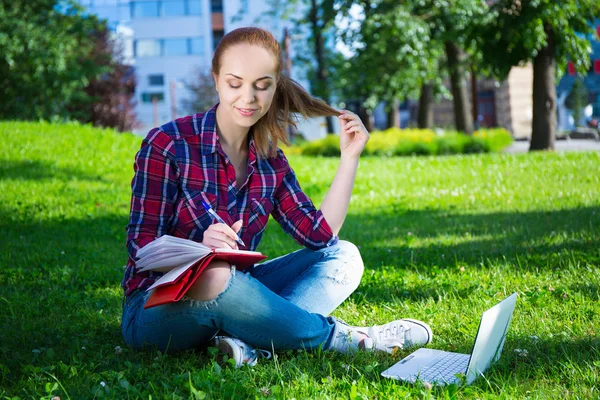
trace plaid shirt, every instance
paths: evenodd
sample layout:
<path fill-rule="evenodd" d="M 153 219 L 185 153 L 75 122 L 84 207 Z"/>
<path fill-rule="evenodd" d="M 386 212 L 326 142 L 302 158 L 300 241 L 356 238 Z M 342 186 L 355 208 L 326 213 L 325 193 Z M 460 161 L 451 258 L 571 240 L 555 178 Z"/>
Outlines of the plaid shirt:
<path fill-rule="evenodd" d="M 127 296 L 135 290 L 149 287 L 161 273 L 135 271 L 135 259 L 137 250 L 159 237 L 166 234 L 201 242 L 205 231 L 214 221 L 200 203 L 206 201 L 227 224 L 231 225 L 241 218 L 244 224 L 238 234 L 247 246 L 245 250 L 255 250 L 259 243 L 270 215 L 300 244 L 314 250 L 333 245 L 339 240 L 333 233 L 320 210 L 316 210 L 312 202 L 302 191 L 294 173 L 282 151 L 278 148 L 277 157 L 258 159 L 252 135 L 249 140 L 248 169 L 248 178 L 241 188 L 237 189 L 235 169 L 221 148 L 216 130 L 216 105 L 205 113 L 181 118 L 151 130 L 143 142 L 135 158 L 130 217 L 127 229 L 127 243 L 129 258 L 122 284 Z"/>

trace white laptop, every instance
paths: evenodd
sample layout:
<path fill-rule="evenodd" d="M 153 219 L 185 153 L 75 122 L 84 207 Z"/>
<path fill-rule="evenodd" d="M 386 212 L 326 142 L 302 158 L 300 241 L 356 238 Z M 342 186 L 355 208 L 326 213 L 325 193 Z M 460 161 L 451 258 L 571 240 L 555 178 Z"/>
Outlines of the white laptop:
<path fill-rule="evenodd" d="M 517 293 L 513 294 L 483 313 L 477 334 L 471 354 L 463 354 L 425 348 L 419 349 L 384 371 L 381 375 L 389 378 L 406 381 L 413 383 L 418 380 L 435 384 L 443 385 L 456 383 L 461 384 L 466 377 L 466 384 L 472 383 L 478 376 L 482 375 L 490 365 L 499 359 L 505 340 L 509 325 L 516 303 Z"/>

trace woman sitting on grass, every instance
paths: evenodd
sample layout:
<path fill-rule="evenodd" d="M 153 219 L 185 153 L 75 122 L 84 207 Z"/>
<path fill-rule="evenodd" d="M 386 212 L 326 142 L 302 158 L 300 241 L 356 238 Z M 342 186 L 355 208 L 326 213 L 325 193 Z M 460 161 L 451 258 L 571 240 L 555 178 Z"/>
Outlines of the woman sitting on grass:
<path fill-rule="evenodd" d="M 260 349 L 323 349 L 344 352 L 360 349 L 392 352 L 394 348 L 428 344 L 432 337 L 431 329 L 424 322 L 408 319 L 397 320 L 381 326 L 352 327 L 329 315 L 358 287 L 363 271 L 363 264 L 356 246 L 337 237 L 346 215 L 360 155 L 370 137 L 360 119 L 349 111 L 337 111 L 321 101 L 313 98 L 295 82 L 283 75 L 280 47 L 270 32 L 257 28 L 240 28 L 222 37 L 213 57 L 212 69 L 220 102 L 208 111 L 172 121 L 149 132 L 135 160 L 128 239 L 129 261 L 122 284 L 126 298 L 123 309 L 122 330 L 127 343 L 138 348 L 152 344 L 162 351 L 202 347 L 212 342 L 235 360 L 237 366 L 255 363 Z M 149 294 L 145 291 L 160 273 L 136 271 L 136 251 L 161 235 L 168 234 L 200 242 L 211 248 L 237 248 L 237 234 L 245 244 L 241 249 L 254 250 L 258 246 L 270 214 L 297 242 L 306 248 L 257 265 L 241 272 L 223 261 L 212 261 L 180 302 L 143 309 Z M 277 143 L 287 141 L 286 128 L 292 121 L 291 111 L 306 116 L 338 116 L 341 126 L 339 168 L 320 209 L 316 210 L 311 201 L 301 190 L 293 170 Z M 202 201 L 208 202 L 227 224 L 215 223 L 203 208 Z"/>

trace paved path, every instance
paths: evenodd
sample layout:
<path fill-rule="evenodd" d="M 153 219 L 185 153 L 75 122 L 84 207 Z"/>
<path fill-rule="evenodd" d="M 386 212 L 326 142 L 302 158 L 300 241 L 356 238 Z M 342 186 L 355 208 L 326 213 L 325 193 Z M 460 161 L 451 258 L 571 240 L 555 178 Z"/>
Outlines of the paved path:
<path fill-rule="evenodd" d="M 600 142 L 592 140 L 574 139 L 570 139 L 566 140 L 559 140 L 555 141 L 555 151 L 600 151 Z M 529 151 L 529 141 L 514 141 L 513 144 L 504 150 L 505 152 L 516 153 L 521 153 Z"/>

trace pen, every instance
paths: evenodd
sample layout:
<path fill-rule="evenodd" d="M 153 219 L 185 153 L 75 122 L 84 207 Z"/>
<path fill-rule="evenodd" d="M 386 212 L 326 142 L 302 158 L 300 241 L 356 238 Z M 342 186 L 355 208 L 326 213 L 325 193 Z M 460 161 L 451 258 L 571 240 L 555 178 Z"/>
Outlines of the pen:
<path fill-rule="evenodd" d="M 208 204 L 204 201 L 201 202 L 204 208 L 217 222 L 221 223 L 226 224 L 224 220 L 211 208 L 209 204 Z M 236 235 L 236 240 L 235 240 L 238 244 L 244 246 L 245 248 L 245 244 L 237 234 Z"/>

